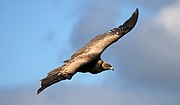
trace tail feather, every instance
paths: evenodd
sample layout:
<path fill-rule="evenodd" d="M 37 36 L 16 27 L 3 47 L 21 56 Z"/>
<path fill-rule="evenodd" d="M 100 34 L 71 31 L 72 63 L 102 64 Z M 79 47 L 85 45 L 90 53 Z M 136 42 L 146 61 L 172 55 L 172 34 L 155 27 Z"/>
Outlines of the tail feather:
<path fill-rule="evenodd" d="M 65 78 L 60 75 L 59 76 L 57 72 L 56 74 L 49 76 L 48 76 L 45 78 L 41 80 L 41 87 L 38 89 L 37 94 L 39 94 L 41 92 L 49 86 L 54 84 L 62 80 L 65 80 Z"/>

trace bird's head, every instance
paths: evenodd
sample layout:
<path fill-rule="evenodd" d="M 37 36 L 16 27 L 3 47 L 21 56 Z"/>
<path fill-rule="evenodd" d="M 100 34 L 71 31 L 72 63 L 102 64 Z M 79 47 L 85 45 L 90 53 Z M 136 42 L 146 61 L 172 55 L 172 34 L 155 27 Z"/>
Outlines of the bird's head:
<path fill-rule="evenodd" d="M 114 71 L 114 67 L 107 63 L 108 62 L 103 62 L 102 64 L 102 68 L 105 70 L 110 70 Z"/>

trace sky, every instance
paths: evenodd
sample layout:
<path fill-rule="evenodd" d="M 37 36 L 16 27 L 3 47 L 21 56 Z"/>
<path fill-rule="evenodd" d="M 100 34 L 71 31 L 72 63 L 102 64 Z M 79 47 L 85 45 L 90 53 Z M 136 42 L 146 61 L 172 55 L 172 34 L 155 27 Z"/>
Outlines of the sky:
<path fill-rule="evenodd" d="M 138 1 L 132 0 L 76 0 L 78 1 L 67 0 L 0 0 L 0 47 L 1 51 L 0 56 L 0 104 L 5 105 L 56 105 L 60 103 L 63 105 L 79 105 L 83 104 L 90 105 L 94 104 L 107 105 L 173 105 L 179 105 L 180 103 L 180 49 L 180 29 L 179 31 L 180 24 L 179 20 L 180 16 L 180 0 L 153 0 L 149 1 L 139 0 Z M 47 89 L 37 96 L 36 92 L 40 85 L 40 81 L 39 80 L 45 77 L 49 71 L 60 66 L 64 60 L 69 59 L 72 54 L 88 42 L 94 37 L 120 25 L 129 18 L 136 8 L 139 8 L 140 15 L 137 24 L 133 30 L 117 42 L 106 49 L 102 56 L 102 59 L 110 63 L 115 69 L 115 71 L 108 71 L 95 75 L 79 73 L 74 76 L 70 81 L 66 80 L 56 84 Z"/>

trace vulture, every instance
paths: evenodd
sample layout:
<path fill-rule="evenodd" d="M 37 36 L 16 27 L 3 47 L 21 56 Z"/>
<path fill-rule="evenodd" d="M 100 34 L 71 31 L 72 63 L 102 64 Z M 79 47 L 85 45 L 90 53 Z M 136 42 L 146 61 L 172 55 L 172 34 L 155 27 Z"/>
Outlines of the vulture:
<path fill-rule="evenodd" d="M 37 94 L 38 94 L 46 88 L 62 80 L 66 80 L 66 79 L 70 80 L 77 72 L 87 73 L 88 72 L 92 74 L 95 74 L 100 73 L 107 70 L 114 70 L 114 69 L 110 64 L 106 62 L 101 59 L 101 55 L 104 50 L 113 43 L 116 42 L 122 37 L 133 29 L 137 22 L 138 18 L 139 11 L 138 8 L 137 8 L 130 18 L 123 23 L 123 25 L 121 25 L 118 27 L 106 32 L 106 33 L 98 35 L 90 41 L 90 42 L 73 54 L 69 60 L 65 60 L 63 63 L 63 65 L 53 70 L 48 73 L 47 77 L 41 80 L 41 87 L 38 89 Z"/>

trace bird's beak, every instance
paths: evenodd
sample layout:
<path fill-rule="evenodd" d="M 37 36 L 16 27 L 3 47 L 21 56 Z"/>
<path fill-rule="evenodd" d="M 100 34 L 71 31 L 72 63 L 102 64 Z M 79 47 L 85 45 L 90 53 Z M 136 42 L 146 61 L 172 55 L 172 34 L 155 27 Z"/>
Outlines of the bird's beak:
<path fill-rule="evenodd" d="M 110 70 L 114 71 L 114 67 L 111 67 Z"/>

